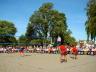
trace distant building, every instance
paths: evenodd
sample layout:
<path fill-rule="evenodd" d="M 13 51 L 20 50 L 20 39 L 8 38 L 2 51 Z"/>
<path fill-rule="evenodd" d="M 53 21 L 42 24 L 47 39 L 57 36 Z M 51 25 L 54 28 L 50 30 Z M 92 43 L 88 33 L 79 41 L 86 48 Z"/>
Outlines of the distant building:
<path fill-rule="evenodd" d="M 79 43 L 80 48 L 81 47 L 88 45 L 94 45 L 94 42 L 90 40 L 91 41 L 83 40 L 79 40 L 78 45 Z M 96 45 L 96 42 L 95 43 Z"/>

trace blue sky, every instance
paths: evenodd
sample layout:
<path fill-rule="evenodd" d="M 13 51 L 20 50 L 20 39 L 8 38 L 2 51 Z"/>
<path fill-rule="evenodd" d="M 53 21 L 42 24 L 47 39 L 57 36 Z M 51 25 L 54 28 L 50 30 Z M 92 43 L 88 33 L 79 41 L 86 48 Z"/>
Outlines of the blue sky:
<path fill-rule="evenodd" d="M 86 14 L 86 10 L 85 10 L 87 2 L 89 1 L 87 0 L 0 0 L 0 20 L 6 20 L 10 21 L 14 23 L 17 29 L 17 31 L 16 36 L 20 36 L 20 35 L 25 33 L 26 32 L 26 28 L 28 24 L 29 18 L 32 14 L 33 12 L 34 14 L 34 11 L 38 10 L 38 9 L 43 3 L 48 2 L 52 2 L 54 5 L 54 9 L 59 10 L 57 11 L 65 13 L 67 20 L 68 27 L 72 32 L 72 36 L 73 36 L 77 39 L 75 40 L 84 39 L 85 41 L 86 37 L 85 26 L 84 27 L 85 23 L 86 19 L 87 19 Z"/>

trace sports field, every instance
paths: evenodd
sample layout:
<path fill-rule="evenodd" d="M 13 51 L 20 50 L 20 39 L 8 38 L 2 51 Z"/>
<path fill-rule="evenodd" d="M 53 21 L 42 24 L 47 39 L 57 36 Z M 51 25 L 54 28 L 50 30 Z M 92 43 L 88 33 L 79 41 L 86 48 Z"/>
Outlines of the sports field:
<path fill-rule="evenodd" d="M 37 53 L 32 54 L 28 53 L 23 57 L 21 57 L 18 53 L 8 54 L 1 53 L 0 56 L 0 72 L 96 72 L 96 56 L 83 55 L 79 55 L 77 60 L 75 60 L 71 59 L 69 55 L 68 56 L 68 62 L 64 63 L 60 63 L 59 60 L 59 54 L 38 54 L 40 53 L 36 54 Z"/>

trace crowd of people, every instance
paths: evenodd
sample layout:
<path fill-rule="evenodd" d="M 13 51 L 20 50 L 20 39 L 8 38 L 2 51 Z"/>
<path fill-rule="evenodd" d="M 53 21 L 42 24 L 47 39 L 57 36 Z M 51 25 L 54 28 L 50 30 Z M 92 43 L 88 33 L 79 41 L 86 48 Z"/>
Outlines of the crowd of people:
<path fill-rule="evenodd" d="M 67 54 L 73 55 L 71 57 L 71 58 L 76 59 L 78 58 L 77 55 L 96 55 L 96 50 L 95 46 L 91 45 L 87 45 L 80 47 L 82 46 L 74 45 L 70 45 L 72 46 L 61 44 L 55 47 L 53 47 L 53 46 L 49 44 L 48 46 L 42 46 L 44 47 L 40 46 L 14 46 L 16 47 L 12 46 L 0 47 L 0 53 L 9 53 L 7 54 L 12 53 L 19 53 L 21 57 L 22 56 L 26 55 L 24 53 L 28 52 L 26 53 L 39 53 L 46 54 L 44 53 L 51 54 L 60 54 L 60 62 L 62 63 L 63 62 L 67 62 Z"/>
<path fill-rule="evenodd" d="M 14 46 L 16 47 L 12 46 L 0 47 L 0 53 L 10 53 L 21 52 L 19 51 L 23 49 L 23 51 L 33 53 L 50 53 L 48 54 L 52 53 L 55 54 L 59 53 L 59 46 L 54 47 L 51 45 L 47 45 L 49 46 L 42 46 L 44 47 L 40 46 Z M 96 48 L 93 46 L 85 46 L 79 47 L 81 46 L 74 46 L 78 49 L 78 54 L 85 55 L 83 54 L 93 54 L 94 51 L 94 56 L 96 54 L 96 52 L 95 54 Z M 75 47 L 73 46 L 63 45 L 66 47 L 68 55 L 69 53 L 72 48 L 73 47 Z M 90 52 L 91 52 L 92 53 L 90 53 Z"/>
<path fill-rule="evenodd" d="M 0 47 L 0 53 L 16 53 L 16 52 L 20 53 L 20 56 L 24 56 L 24 54 L 25 52 L 30 53 L 40 53 L 44 54 L 42 53 L 55 54 L 60 54 L 60 61 L 63 62 L 63 61 L 67 62 L 67 54 L 69 54 L 74 55 L 72 57 L 73 59 L 77 59 L 77 55 L 79 54 L 80 55 L 96 55 L 96 50 L 95 46 L 91 45 L 87 45 L 83 46 L 82 47 L 77 45 L 78 46 L 74 45 L 70 46 L 68 45 L 64 45 L 62 44 L 58 46 L 54 47 L 53 46 L 49 44 L 48 46 L 42 46 L 44 47 L 40 46 L 14 46 L 16 47 L 12 46 Z"/>

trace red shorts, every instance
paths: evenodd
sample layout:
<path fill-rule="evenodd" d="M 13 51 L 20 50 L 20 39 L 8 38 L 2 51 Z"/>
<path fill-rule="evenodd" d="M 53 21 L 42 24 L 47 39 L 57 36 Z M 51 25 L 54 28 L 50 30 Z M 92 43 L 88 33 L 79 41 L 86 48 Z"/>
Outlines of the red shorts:
<path fill-rule="evenodd" d="M 78 54 L 78 51 L 73 51 L 73 54 L 76 55 Z"/>
<path fill-rule="evenodd" d="M 24 53 L 24 51 L 19 51 L 20 53 Z"/>
<path fill-rule="evenodd" d="M 67 55 L 67 51 L 63 52 L 62 51 L 61 55 Z"/>

